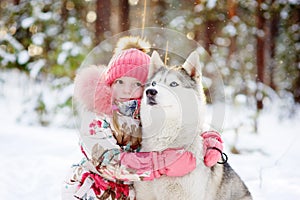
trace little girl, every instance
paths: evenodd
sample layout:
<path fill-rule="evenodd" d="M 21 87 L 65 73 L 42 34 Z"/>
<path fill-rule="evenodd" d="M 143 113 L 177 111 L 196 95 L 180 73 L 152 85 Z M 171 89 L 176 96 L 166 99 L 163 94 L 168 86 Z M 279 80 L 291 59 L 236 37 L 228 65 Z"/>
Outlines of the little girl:
<path fill-rule="evenodd" d="M 127 37 L 120 40 L 115 54 L 108 65 L 108 69 L 104 72 L 100 67 L 91 67 L 81 70 L 75 80 L 75 88 L 74 99 L 86 109 L 97 114 L 89 119 L 84 118 L 81 133 L 83 144 L 81 148 L 85 156 L 81 163 L 73 166 L 71 176 L 66 180 L 65 187 L 63 191 L 63 199 L 122 199 L 135 199 L 134 190 L 132 186 L 132 181 L 152 180 L 158 178 L 162 175 L 173 176 L 182 176 L 192 171 L 196 167 L 196 162 L 192 153 L 179 149 L 167 149 L 161 152 L 138 152 L 141 144 L 141 125 L 139 117 L 139 111 L 140 101 L 143 91 L 143 86 L 147 79 L 150 57 L 144 52 L 149 45 L 141 39 L 134 37 Z M 217 132 L 207 132 L 203 134 L 204 142 L 204 152 L 206 152 L 204 161 L 207 166 L 213 166 L 220 158 L 220 153 L 212 148 L 217 148 L 222 150 L 222 142 Z M 84 124 L 87 119 L 88 125 Z"/>

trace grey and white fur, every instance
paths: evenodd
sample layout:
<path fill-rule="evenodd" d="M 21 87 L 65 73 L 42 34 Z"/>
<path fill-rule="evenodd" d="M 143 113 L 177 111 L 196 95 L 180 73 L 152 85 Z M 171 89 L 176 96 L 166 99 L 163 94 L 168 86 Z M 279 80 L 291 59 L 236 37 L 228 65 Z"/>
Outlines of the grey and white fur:
<path fill-rule="evenodd" d="M 154 51 L 151 57 L 149 73 L 149 78 L 145 88 L 141 106 L 141 119 L 143 130 L 142 151 L 160 151 L 169 148 L 177 148 L 182 147 L 194 154 L 196 158 L 197 166 L 192 172 L 182 177 L 171 177 L 163 176 L 153 181 L 147 182 L 137 182 L 134 184 L 137 200 L 169 200 L 173 199 L 184 200 L 251 200 L 252 198 L 250 193 L 246 186 L 234 170 L 227 164 L 222 165 L 218 164 L 210 168 L 205 166 L 203 161 L 202 142 L 200 135 L 202 131 L 205 118 L 205 98 L 201 81 L 201 74 L 199 57 L 196 51 L 192 52 L 182 66 L 166 67 L 159 57 L 158 53 Z"/>

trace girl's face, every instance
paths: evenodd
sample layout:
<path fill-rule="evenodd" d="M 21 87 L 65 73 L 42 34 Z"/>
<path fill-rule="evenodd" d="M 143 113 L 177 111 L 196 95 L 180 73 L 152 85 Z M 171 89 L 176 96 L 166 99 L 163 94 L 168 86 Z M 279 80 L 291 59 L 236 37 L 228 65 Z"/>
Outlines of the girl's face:
<path fill-rule="evenodd" d="M 118 78 L 114 81 L 111 87 L 112 87 L 112 95 L 113 101 L 118 101 L 120 102 L 129 101 L 129 100 L 141 98 L 143 93 L 143 86 L 140 81 L 135 78 L 131 77 L 124 77 L 126 76 Z"/>

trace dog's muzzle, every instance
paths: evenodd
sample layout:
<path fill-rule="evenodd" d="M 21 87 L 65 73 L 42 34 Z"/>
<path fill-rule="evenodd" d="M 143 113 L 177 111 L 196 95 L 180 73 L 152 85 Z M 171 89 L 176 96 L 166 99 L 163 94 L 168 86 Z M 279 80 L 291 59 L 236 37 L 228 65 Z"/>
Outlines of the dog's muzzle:
<path fill-rule="evenodd" d="M 156 91 L 158 90 L 152 89 L 147 89 L 146 92 L 147 100 L 147 104 L 152 105 L 156 105 L 157 103 L 155 99 L 158 92 Z"/>

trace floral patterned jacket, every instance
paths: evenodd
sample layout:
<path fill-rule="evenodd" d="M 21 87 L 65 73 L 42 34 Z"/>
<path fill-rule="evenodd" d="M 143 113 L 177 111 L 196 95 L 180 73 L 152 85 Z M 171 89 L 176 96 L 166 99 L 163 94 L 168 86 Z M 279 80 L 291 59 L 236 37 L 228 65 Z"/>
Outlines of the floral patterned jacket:
<path fill-rule="evenodd" d="M 72 166 L 70 171 L 70 175 L 66 178 L 63 190 L 63 199 L 84 199 L 88 200 L 99 199 L 134 199 L 135 195 L 133 190 L 132 181 L 142 180 L 148 174 L 138 174 L 133 170 L 121 165 L 118 154 L 125 151 L 134 152 L 138 152 L 140 147 L 141 137 L 141 129 L 139 117 L 139 110 L 140 100 L 132 100 L 115 106 L 112 117 L 87 117 L 88 126 L 85 125 L 81 131 L 80 136 L 82 141 L 81 147 L 84 157 L 81 162 Z"/>

